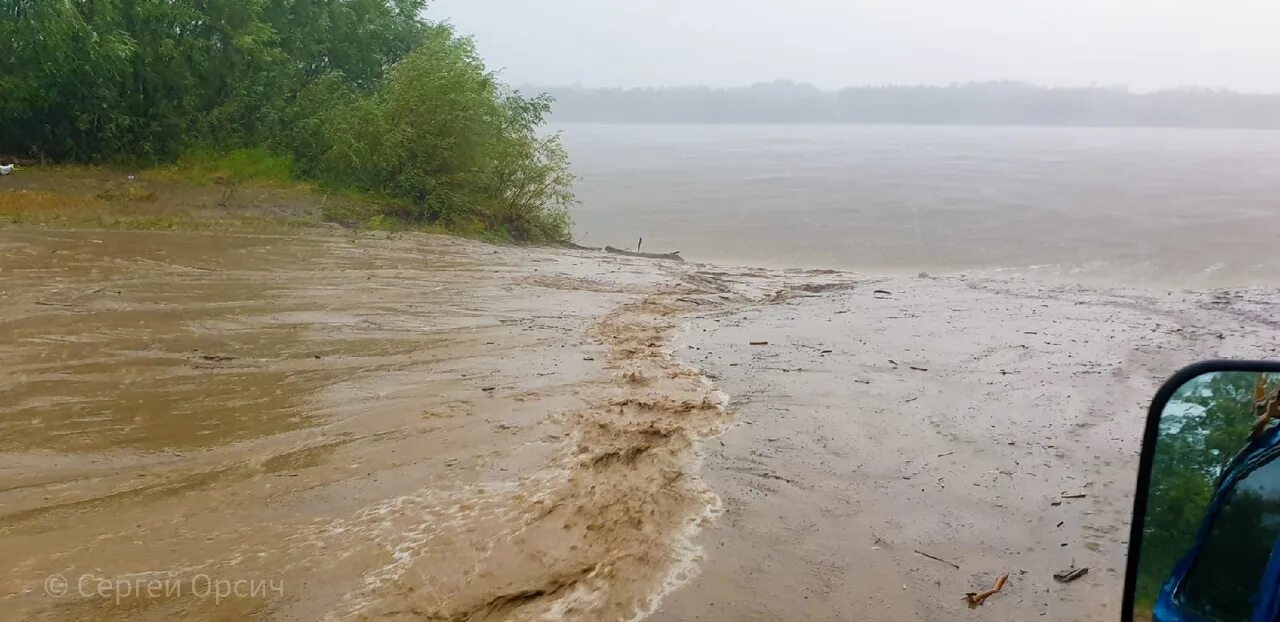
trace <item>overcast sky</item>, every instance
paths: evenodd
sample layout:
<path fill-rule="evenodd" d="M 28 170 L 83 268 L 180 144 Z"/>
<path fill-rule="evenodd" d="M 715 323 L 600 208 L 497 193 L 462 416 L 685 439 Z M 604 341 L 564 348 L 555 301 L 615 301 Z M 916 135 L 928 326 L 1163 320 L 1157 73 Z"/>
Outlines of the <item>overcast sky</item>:
<path fill-rule="evenodd" d="M 1195 85 L 1251 91 L 1280 91 L 1280 0 L 435 0 L 427 11 L 428 18 L 453 22 L 461 33 L 475 35 L 481 55 L 510 83 L 550 86 L 578 84 L 589 86 L 740 85 L 783 78 L 809 82 L 825 88 L 869 84 L 925 84 L 1012 79 L 1052 86 L 1127 85 L 1139 90 Z"/>

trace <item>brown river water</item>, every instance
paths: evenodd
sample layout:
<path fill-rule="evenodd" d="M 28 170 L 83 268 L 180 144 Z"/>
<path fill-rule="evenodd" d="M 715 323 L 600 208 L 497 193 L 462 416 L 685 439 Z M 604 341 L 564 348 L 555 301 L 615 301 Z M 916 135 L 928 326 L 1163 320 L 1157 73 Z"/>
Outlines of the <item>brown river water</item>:
<path fill-rule="evenodd" d="M 435 236 L 263 236 L 7 229 L 0 232 L 0 358 L 4 366 L 0 428 L 0 617 L 7 619 L 300 619 L 626 619 L 644 613 L 691 575 L 698 552 L 689 538 L 719 503 L 698 476 L 696 444 L 731 421 L 722 396 L 702 374 L 668 355 L 676 317 L 849 285 L 848 275 L 745 271 L 734 280 L 693 267 L 571 253 L 500 248 Z"/>

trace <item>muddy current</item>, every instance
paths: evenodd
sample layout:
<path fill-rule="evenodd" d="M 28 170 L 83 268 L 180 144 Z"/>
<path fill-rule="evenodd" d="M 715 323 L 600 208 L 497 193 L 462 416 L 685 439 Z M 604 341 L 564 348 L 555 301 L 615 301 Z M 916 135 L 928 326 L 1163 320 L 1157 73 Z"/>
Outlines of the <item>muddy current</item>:
<path fill-rule="evenodd" d="M 828 272 L 723 271 L 586 253 L 500 248 L 442 237 L 333 234 L 250 236 L 163 232 L 43 231 L 13 229 L 0 232 L 0 396 L 0 619 L 366 619 L 487 620 L 640 618 L 695 574 L 703 553 L 692 537 L 718 513 L 719 499 L 698 474 L 702 443 L 731 424 L 725 397 L 703 373 L 672 356 L 671 339 L 687 316 L 711 317 L 751 305 L 853 287 L 852 276 Z"/>

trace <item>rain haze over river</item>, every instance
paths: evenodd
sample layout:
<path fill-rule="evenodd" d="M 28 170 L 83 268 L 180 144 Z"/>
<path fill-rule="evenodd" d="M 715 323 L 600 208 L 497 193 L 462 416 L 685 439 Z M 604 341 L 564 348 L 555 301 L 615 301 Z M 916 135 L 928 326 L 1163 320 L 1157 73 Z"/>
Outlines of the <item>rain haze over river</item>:
<path fill-rule="evenodd" d="M 648 251 L 680 250 L 690 259 L 754 265 L 834 268 L 888 272 L 1006 270 L 1077 280 L 1197 286 L 1274 282 L 1276 254 L 1264 251 L 1280 231 L 1280 131 L 1137 128 L 836 125 L 628 125 L 560 124 L 577 175 L 580 205 L 574 212 L 576 234 L 587 244 L 633 246 L 641 236 Z"/>

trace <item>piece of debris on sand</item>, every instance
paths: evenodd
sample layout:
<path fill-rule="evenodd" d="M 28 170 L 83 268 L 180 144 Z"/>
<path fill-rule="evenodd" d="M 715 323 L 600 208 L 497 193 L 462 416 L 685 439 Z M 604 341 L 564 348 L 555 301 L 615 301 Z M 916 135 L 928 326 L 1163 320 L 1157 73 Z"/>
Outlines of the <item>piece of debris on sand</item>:
<path fill-rule="evenodd" d="M 1072 567 L 1054 574 L 1053 576 L 1055 580 L 1061 583 L 1069 583 L 1078 579 L 1089 573 L 1089 567 L 1076 568 Z"/>
<path fill-rule="evenodd" d="M 965 599 L 971 608 L 983 605 L 987 598 L 1002 591 L 1008 578 L 1008 573 L 1004 573 L 996 579 L 991 589 L 980 592 L 974 592 L 966 593 Z"/>

